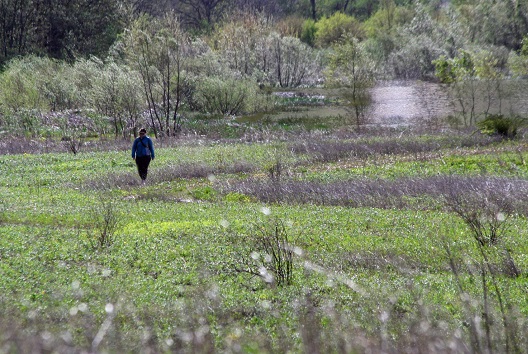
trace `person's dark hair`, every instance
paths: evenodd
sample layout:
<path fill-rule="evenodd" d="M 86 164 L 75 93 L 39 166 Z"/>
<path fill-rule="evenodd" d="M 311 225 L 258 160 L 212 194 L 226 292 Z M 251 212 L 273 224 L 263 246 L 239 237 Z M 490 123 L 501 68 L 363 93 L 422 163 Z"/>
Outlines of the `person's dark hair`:
<path fill-rule="evenodd" d="M 140 133 L 145 133 L 146 135 L 146 129 L 145 128 L 141 128 L 139 132 Z"/>

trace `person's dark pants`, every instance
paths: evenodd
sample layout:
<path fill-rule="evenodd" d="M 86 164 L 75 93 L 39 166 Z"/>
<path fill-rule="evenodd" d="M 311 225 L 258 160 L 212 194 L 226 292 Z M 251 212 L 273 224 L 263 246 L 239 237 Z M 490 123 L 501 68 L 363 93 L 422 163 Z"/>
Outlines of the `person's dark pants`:
<path fill-rule="evenodd" d="M 142 156 L 140 157 L 136 157 L 135 161 L 137 166 L 139 175 L 142 180 L 146 180 L 148 172 L 148 168 L 151 160 L 151 156 Z"/>

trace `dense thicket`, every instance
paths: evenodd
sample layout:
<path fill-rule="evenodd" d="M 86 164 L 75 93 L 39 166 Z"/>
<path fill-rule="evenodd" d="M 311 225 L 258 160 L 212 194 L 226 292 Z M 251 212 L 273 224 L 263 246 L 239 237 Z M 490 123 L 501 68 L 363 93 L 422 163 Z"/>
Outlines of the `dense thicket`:
<path fill-rule="evenodd" d="M 297 26 L 292 19 L 320 21 L 337 13 L 341 13 L 366 23 L 367 35 L 386 51 L 402 46 L 402 35 L 408 34 L 409 17 L 417 6 L 424 6 L 433 20 L 430 26 L 436 31 L 452 31 L 444 39 L 459 45 L 461 40 L 481 45 L 503 46 L 510 50 L 520 50 L 523 36 L 528 33 L 528 0 L 505 1 L 483 0 L 424 0 L 420 1 L 400 0 L 219 0 L 103 0 L 99 1 L 79 0 L 1 0 L 0 5 L 0 66 L 15 56 L 31 54 L 45 55 L 58 59 L 73 59 L 90 55 L 102 56 L 135 16 L 145 13 L 159 18 L 170 11 L 175 11 L 185 29 L 198 33 L 213 33 L 224 23 L 234 18 L 233 12 L 258 13 L 278 21 L 289 21 L 290 27 Z M 417 28 L 414 36 L 426 35 Z M 300 35 L 303 30 L 295 29 Z"/>
<path fill-rule="evenodd" d="M 92 1 L 88 0 L 1 0 L 0 5 L 0 66 L 11 58 L 22 55 L 33 54 L 44 55 L 59 59 L 73 60 L 79 56 L 98 55 L 104 55 L 124 27 L 124 4 L 119 1 L 109 0 Z"/>
<path fill-rule="evenodd" d="M 493 112 L 489 108 L 513 97 L 503 84 L 505 78 L 528 76 L 528 0 L 503 1 L 487 0 L 435 0 L 425 1 L 389 0 L 366 1 L 358 0 L 178 0 L 100 0 L 0 0 L 0 125 L 8 131 L 34 135 L 42 135 L 42 113 L 89 110 L 92 129 L 106 135 L 110 131 L 125 138 L 134 133 L 139 125 L 148 125 L 156 135 L 173 135 L 180 129 L 181 117 L 189 112 L 220 116 L 231 116 L 269 111 L 274 105 L 271 89 L 323 85 L 343 88 L 341 96 L 351 110 L 358 129 L 365 119 L 365 109 L 369 104 L 368 89 L 376 79 L 398 78 L 440 81 L 450 87 L 453 102 L 457 102 L 457 119 L 470 126 Z M 81 129 L 64 116 L 61 130 Z M 485 97 L 486 110 L 476 111 L 475 97 Z"/>

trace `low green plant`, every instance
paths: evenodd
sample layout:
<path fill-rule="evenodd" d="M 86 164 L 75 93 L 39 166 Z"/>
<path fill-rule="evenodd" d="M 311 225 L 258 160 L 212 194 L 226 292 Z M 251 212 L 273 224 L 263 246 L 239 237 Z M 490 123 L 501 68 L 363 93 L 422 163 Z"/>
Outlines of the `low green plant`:
<path fill-rule="evenodd" d="M 521 120 L 519 118 L 511 117 L 506 117 L 500 114 L 496 114 L 489 116 L 483 120 L 477 123 L 477 125 L 483 134 L 494 135 L 499 135 L 506 138 L 514 138 L 517 134 L 519 128 L 521 124 Z"/>
<path fill-rule="evenodd" d="M 207 201 L 212 201 L 216 199 L 218 193 L 217 192 L 213 187 L 209 186 L 203 186 L 205 187 L 200 187 L 193 189 L 190 193 L 192 197 L 198 200 Z"/>
<path fill-rule="evenodd" d="M 246 195 L 242 193 L 233 192 L 229 192 L 231 193 L 227 193 L 224 197 L 224 201 L 225 200 L 229 202 L 249 202 L 253 201 L 253 198 L 250 196 Z"/>

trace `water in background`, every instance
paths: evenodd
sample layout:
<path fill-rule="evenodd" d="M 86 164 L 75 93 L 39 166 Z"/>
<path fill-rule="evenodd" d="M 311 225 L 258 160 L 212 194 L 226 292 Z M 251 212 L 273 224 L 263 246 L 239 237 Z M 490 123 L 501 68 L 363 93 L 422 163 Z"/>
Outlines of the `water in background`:
<path fill-rule="evenodd" d="M 373 124 L 388 126 L 402 126 L 442 119 L 450 115 L 456 115 L 458 109 L 448 97 L 446 92 L 439 84 L 416 81 L 387 81 L 378 83 L 372 90 L 373 102 L 370 115 Z M 514 114 L 528 117 L 528 80 L 510 80 L 504 86 L 504 90 L 509 92 L 508 98 L 500 101 L 494 100 L 489 112 L 491 113 Z M 477 112 L 485 112 L 487 103 L 486 92 L 485 88 L 477 98 Z"/>

